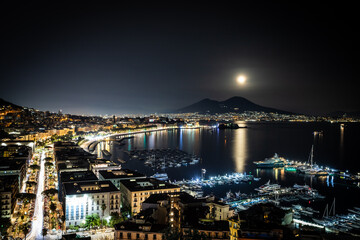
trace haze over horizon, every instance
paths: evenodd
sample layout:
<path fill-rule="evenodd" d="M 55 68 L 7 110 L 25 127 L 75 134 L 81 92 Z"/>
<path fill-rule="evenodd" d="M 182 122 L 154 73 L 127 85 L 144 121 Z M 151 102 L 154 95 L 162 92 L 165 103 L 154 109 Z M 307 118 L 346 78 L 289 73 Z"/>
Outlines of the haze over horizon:
<path fill-rule="evenodd" d="M 348 111 L 360 111 L 356 82 L 359 76 L 355 60 L 358 44 L 355 8 L 349 5 L 328 3 L 277 3 L 264 1 L 255 3 L 244 2 L 240 8 L 229 4 L 183 5 L 173 6 L 161 3 L 140 5 L 125 3 L 115 6 L 104 4 L 71 4 L 67 3 L 55 4 L 25 3 L 2 7 L 1 24 L 5 38 L 1 38 L 0 97 L 16 104 L 37 109 L 89 115 L 153 112 L 162 112 L 184 107 L 206 98 L 222 101 L 235 96 L 240 96 L 260 105 L 288 111 L 309 114 L 323 114 L 339 110 Z M 235 80 L 240 73 L 246 76 L 246 83 L 240 86 Z"/>

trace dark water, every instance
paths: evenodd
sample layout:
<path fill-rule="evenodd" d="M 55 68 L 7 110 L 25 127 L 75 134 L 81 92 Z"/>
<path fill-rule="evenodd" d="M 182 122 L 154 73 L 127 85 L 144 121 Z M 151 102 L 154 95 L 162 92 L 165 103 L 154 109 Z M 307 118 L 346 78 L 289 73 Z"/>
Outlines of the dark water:
<path fill-rule="evenodd" d="M 259 182 L 205 189 L 205 193 L 213 193 L 219 197 L 223 197 L 227 191 L 253 192 L 254 188 L 265 183 L 270 179 L 272 183 L 278 183 L 284 186 L 291 186 L 295 183 L 302 184 L 306 183 L 319 190 L 321 194 L 326 195 L 327 199 L 317 203 L 307 203 L 316 207 L 322 208 L 336 197 L 337 209 L 344 211 L 351 206 L 360 206 L 360 189 L 354 185 L 336 181 L 332 184 L 324 177 L 310 177 L 278 169 L 260 170 L 254 167 L 253 161 L 262 160 L 267 157 L 271 157 L 276 153 L 290 160 L 307 161 L 309 156 L 312 144 L 314 144 L 314 161 L 321 166 L 326 166 L 339 169 L 348 170 L 354 173 L 360 172 L 360 140 L 360 124 L 350 123 L 345 125 L 345 130 L 341 130 L 339 124 L 323 123 L 243 123 L 239 125 L 245 125 L 249 128 L 218 130 L 197 129 L 191 130 L 187 129 L 156 132 L 136 135 L 134 139 L 125 140 L 127 145 L 120 147 L 111 143 L 102 143 L 99 148 L 106 149 L 113 154 L 112 159 L 122 158 L 128 159 L 122 150 L 166 148 L 177 148 L 202 157 L 201 163 L 192 166 L 166 169 L 167 173 L 172 180 L 177 180 L 200 177 L 202 168 L 206 169 L 206 177 L 234 172 L 243 172 L 252 173 L 261 178 Z M 138 160 L 129 160 L 123 167 L 137 170 L 151 176 L 155 172 Z M 313 132 L 323 130 L 323 135 L 314 137 Z"/>

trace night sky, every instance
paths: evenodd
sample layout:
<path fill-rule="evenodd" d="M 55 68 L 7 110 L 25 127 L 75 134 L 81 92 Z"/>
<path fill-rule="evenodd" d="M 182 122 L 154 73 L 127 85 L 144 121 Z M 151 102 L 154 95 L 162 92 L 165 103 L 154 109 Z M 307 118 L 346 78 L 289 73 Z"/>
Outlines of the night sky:
<path fill-rule="evenodd" d="M 359 47 L 357 7 L 339 2 L 314 5 L 311 1 L 276 1 L 238 1 L 238 5 L 232 5 L 225 1 L 220 1 L 215 5 L 209 5 L 209 1 L 196 4 L 187 4 L 183 1 L 169 1 L 168 5 L 164 4 L 126 4 L 112 5 L 64 3 L 56 5 L 30 4 L 1 5 L 1 35 L 0 98 L 22 105 L 43 110 L 57 111 L 61 109 L 66 113 L 93 114 L 112 114 L 150 112 L 159 112 L 181 108 L 204 98 L 224 100 L 233 96 L 242 96 L 258 104 L 290 111 L 311 114 L 321 114 L 339 110 L 350 111 L 360 110 L 357 81 L 359 77 L 357 62 Z M 247 83 L 241 86 L 236 83 L 236 77 L 240 74 L 246 75 Z"/>

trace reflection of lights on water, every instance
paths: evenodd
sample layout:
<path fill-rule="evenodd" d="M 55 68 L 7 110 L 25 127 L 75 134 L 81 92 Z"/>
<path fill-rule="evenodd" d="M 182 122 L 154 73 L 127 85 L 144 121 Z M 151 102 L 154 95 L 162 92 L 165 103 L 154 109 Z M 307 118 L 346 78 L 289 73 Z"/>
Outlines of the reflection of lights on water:
<path fill-rule="evenodd" d="M 276 182 L 278 179 L 278 177 L 279 173 L 278 168 L 274 168 L 274 175 Z"/>
<path fill-rule="evenodd" d="M 233 149 L 233 155 L 235 162 L 235 167 L 237 172 L 244 172 L 244 166 L 246 161 L 247 155 L 247 131 L 244 129 L 240 129 L 236 131 L 235 132 L 235 145 Z"/>
<path fill-rule="evenodd" d="M 340 132 L 340 159 L 343 159 L 344 153 L 344 129 L 343 125 L 341 125 Z"/>
<path fill-rule="evenodd" d="M 280 172 L 281 180 L 284 181 L 285 181 L 285 171 L 283 167 Z"/>
<path fill-rule="evenodd" d="M 179 149 L 182 150 L 183 148 L 183 132 L 184 131 L 180 130 L 180 134 L 179 145 Z"/>
<path fill-rule="evenodd" d="M 131 146 L 132 148 L 131 143 L 131 139 L 128 139 L 128 151 L 131 151 Z"/>
<path fill-rule="evenodd" d="M 156 134 L 158 133 L 152 133 L 149 135 L 148 144 L 150 149 L 155 149 L 155 142 Z"/>

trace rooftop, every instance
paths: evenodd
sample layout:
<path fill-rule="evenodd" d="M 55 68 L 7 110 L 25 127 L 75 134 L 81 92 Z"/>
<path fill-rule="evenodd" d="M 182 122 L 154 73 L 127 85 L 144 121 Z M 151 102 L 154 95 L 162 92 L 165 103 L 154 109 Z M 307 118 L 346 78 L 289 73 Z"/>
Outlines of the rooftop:
<path fill-rule="evenodd" d="M 119 191 L 110 181 L 106 180 L 104 181 L 92 181 L 64 183 L 63 185 L 64 189 L 65 195 L 77 195 L 89 193 L 94 193 L 111 192 L 115 192 Z"/>
<path fill-rule="evenodd" d="M 198 199 L 197 199 L 185 192 L 178 192 L 176 193 L 169 193 L 153 194 L 148 197 L 143 203 L 147 203 L 154 204 L 160 201 L 168 200 L 170 196 L 171 197 L 175 197 L 179 198 L 180 202 L 184 204 L 194 203 L 198 203 L 203 201 Z"/>
<path fill-rule="evenodd" d="M 128 169 L 122 169 L 120 170 L 100 170 L 99 173 L 104 179 L 122 179 L 139 178 L 146 178 L 146 176 L 145 175 L 135 171 Z"/>
<path fill-rule="evenodd" d="M 18 181 L 18 177 L 16 176 L 0 176 L 0 192 L 3 192 L 12 191 L 12 190 Z"/>
<path fill-rule="evenodd" d="M 125 180 L 121 181 L 121 184 L 132 192 L 137 191 L 155 190 L 158 189 L 167 189 L 180 188 L 179 186 L 171 184 L 167 182 L 159 180 L 152 178 L 145 178 L 141 179 L 135 179 Z"/>
<path fill-rule="evenodd" d="M 82 168 L 89 169 L 89 163 L 85 160 L 81 159 L 79 160 L 67 161 L 64 163 L 59 163 L 58 165 L 58 169 L 59 171 L 69 169 L 73 169 Z"/>
<path fill-rule="evenodd" d="M 131 231 L 142 232 L 153 232 L 153 233 L 157 232 L 161 232 L 167 228 L 169 226 L 165 225 L 159 224 L 141 223 L 138 223 L 132 222 L 126 221 L 128 222 L 124 222 L 117 224 L 115 224 L 115 230 Z"/>
<path fill-rule="evenodd" d="M 26 160 L 24 159 L 14 159 L 0 158 L 0 171 L 20 170 L 26 163 Z"/>
<path fill-rule="evenodd" d="M 224 231 L 228 232 L 229 230 L 229 222 L 226 220 L 223 220 L 219 221 L 199 221 L 197 224 L 188 226 L 184 226 L 184 228 L 194 228 L 199 230 L 212 231 L 219 231 L 224 232 Z"/>
<path fill-rule="evenodd" d="M 95 174 L 91 171 L 76 171 L 74 172 L 62 172 L 60 176 L 61 180 L 62 183 L 69 182 L 85 181 L 98 180 L 98 179 Z"/>

